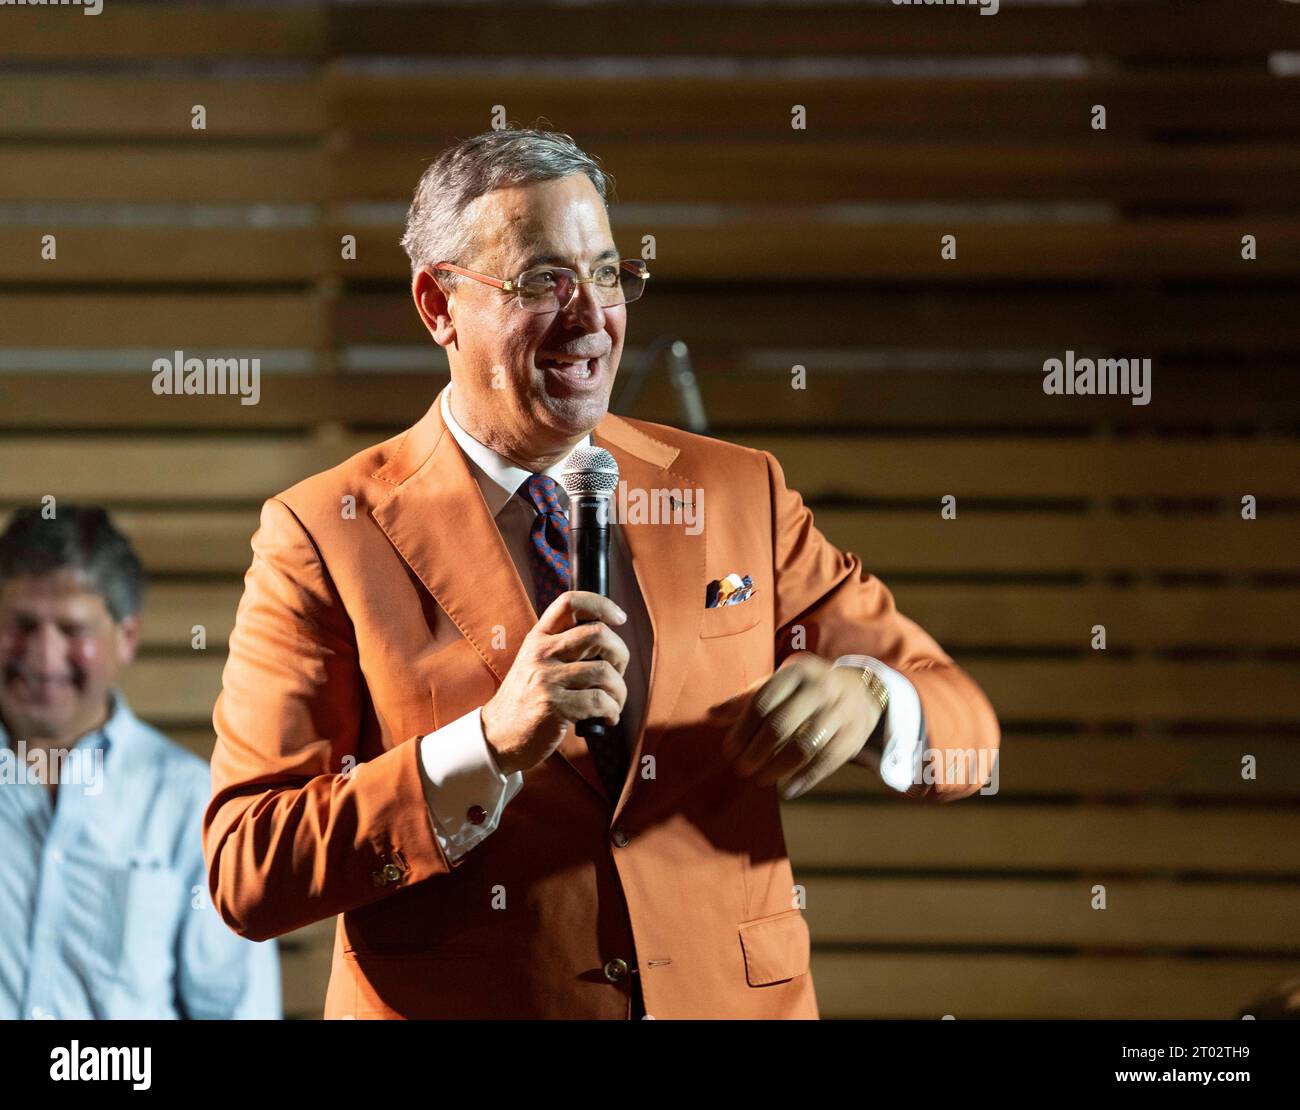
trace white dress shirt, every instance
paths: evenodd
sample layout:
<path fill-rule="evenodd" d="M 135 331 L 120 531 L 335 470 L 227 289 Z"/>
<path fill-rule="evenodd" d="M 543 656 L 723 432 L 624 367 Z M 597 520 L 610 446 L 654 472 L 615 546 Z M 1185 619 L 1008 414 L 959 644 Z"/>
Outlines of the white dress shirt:
<path fill-rule="evenodd" d="M 452 864 L 497 828 L 503 808 L 523 786 L 523 773 L 501 774 L 483 732 L 480 707 L 421 738 L 420 760 L 425 791 L 439 843 Z M 515 465 L 471 436 L 459 425 L 450 409 L 451 386 L 443 395 L 441 410 L 444 421 L 462 449 L 536 612 L 536 593 L 530 559 L 530 533 L 537 514 L 535 508 L 516 493 L 532 472 Z M 610 519 L 609 596 L 628 616 L 627 622 L 612 629 L 628 647 L 629 661 L 624 676 L 628 694 L 619 720 L 628 745 L 634 744 L 643 720 L 654 636 L 619 523 Z M 568 513 L 568 495 L 559 480 L 568 456 L 543 472 L 557 481 L 556 494 L 564 510 Z M 477 825 L 468 819 L 468 812 L 475 804 L 486 810 L 486 819 Z M 591 445 L 590 435 L 574 447 Z"/>
<path fill-rule="evenodd" d="M 502 775 L 483 733 L 480 707 L 420 738 L 420 761 L 424 790 L 439 844 L 452 865 L 497 828 L 504 808 L 523 786 L 523 772 Z M 516 492 L 531 475 L 474 438 L 457 423 L 450 410 L 451 386 L 444 392 L 441 407 L 442 418 L 462 449 L 527 592 L 537 608 L 530 558 L 530 533 L 537 511 Z M 628 693 L 620 720 L 628 745 L 635 744 L 644 714 L 654 635 L 619 522 L 610 519 L 609 595 L 628 616 L 628 622 L 613 629 L 629 648 L 629 662 L 624 677 Z M 904 675 L 874 660 L 890 697 L 885 714 L 883 755 L 865 749 L 858 760 L 871 768 L 878 766 L 884 782 L 902 792 L 921 778 L 923 721 L 917 692 Z M 544 472 L 557 481 L 557 496 L 567 514 L 568 496 L 559 480 L 568 456 Z M 484 808 L 486 819 L 476 824 L 467 816 L 474 805 Z M 591 445 L 590 435 L 577 446 Z"/>

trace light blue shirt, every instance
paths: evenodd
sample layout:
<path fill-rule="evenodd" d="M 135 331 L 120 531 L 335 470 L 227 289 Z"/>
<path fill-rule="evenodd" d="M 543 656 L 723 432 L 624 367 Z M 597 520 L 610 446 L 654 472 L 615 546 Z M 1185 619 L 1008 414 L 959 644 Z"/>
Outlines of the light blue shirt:
<path fill-rule="evenodd" d="M 0 1019 L 27 1018 L 94 1019 L 143 1018 L 282 1018 L 278 950 L 274 940 L 255 943 L 232 932 L 219 917 L 209 895 L 201 838 L 202 814 L 212 793 L 208 764 L 136 718 L 120 690 L 113 689 L 113 708 L 105 726 L 81 738 L 60 771 L 57 800 L 43 783 L 33 782 L 4 726 L 0 723 Z"/>

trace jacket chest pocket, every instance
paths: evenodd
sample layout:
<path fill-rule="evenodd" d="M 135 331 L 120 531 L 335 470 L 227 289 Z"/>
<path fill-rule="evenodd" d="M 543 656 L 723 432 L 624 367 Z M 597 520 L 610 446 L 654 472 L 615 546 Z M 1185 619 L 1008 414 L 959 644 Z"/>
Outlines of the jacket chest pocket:
<path fill-rule="evenodd" d="M 703 613 L 699 636 L 703 639 L 732 635 L 749 630 L 759 623 L 761 606 L 754 599 L 734 605 L 706 608 Z"/>

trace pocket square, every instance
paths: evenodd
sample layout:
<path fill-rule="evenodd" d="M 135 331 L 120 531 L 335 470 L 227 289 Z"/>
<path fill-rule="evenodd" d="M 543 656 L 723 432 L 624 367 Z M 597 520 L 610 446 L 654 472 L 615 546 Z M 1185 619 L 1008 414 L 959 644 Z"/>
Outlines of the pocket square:
<path fill-rule="evenodd" d="M 709 582 L 706 587 L 705 608 L 711 608 L 742 603 L 752 597 L 755 589 L 752 579 L 749 575 L 740 575 L 733 573 L 722 579 Z"/>

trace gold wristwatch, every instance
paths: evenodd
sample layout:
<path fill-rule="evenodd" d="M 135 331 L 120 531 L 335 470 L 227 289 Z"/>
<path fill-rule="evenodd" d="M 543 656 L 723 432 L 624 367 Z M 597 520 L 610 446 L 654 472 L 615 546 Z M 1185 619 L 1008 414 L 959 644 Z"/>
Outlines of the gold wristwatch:
<path fill-rule="evenodd" d="M 858 655 L 846 655 L 837 659 L 834 666 L 852 667 L 858 669 L 871 698 L 880 708 L 880 714 L 872 730 L 864 744 L 863 751 L 870 750 L 878 754 L 882 753 L 884 742 L 884 727 L 889 699 L 888 688 L 875 669 L 885 665 L 873 657 Z"/>
<path fill-rule="evenodd" d="M 888 688 L 878 675 L 876 668 L 884 665 L 872 657 L 859 655 L 845 655 L 835 661 L 835 666 L 854 667 L 858 669 L 872 699 L 879 705 L 882 721 L 888 706 Z"/>

